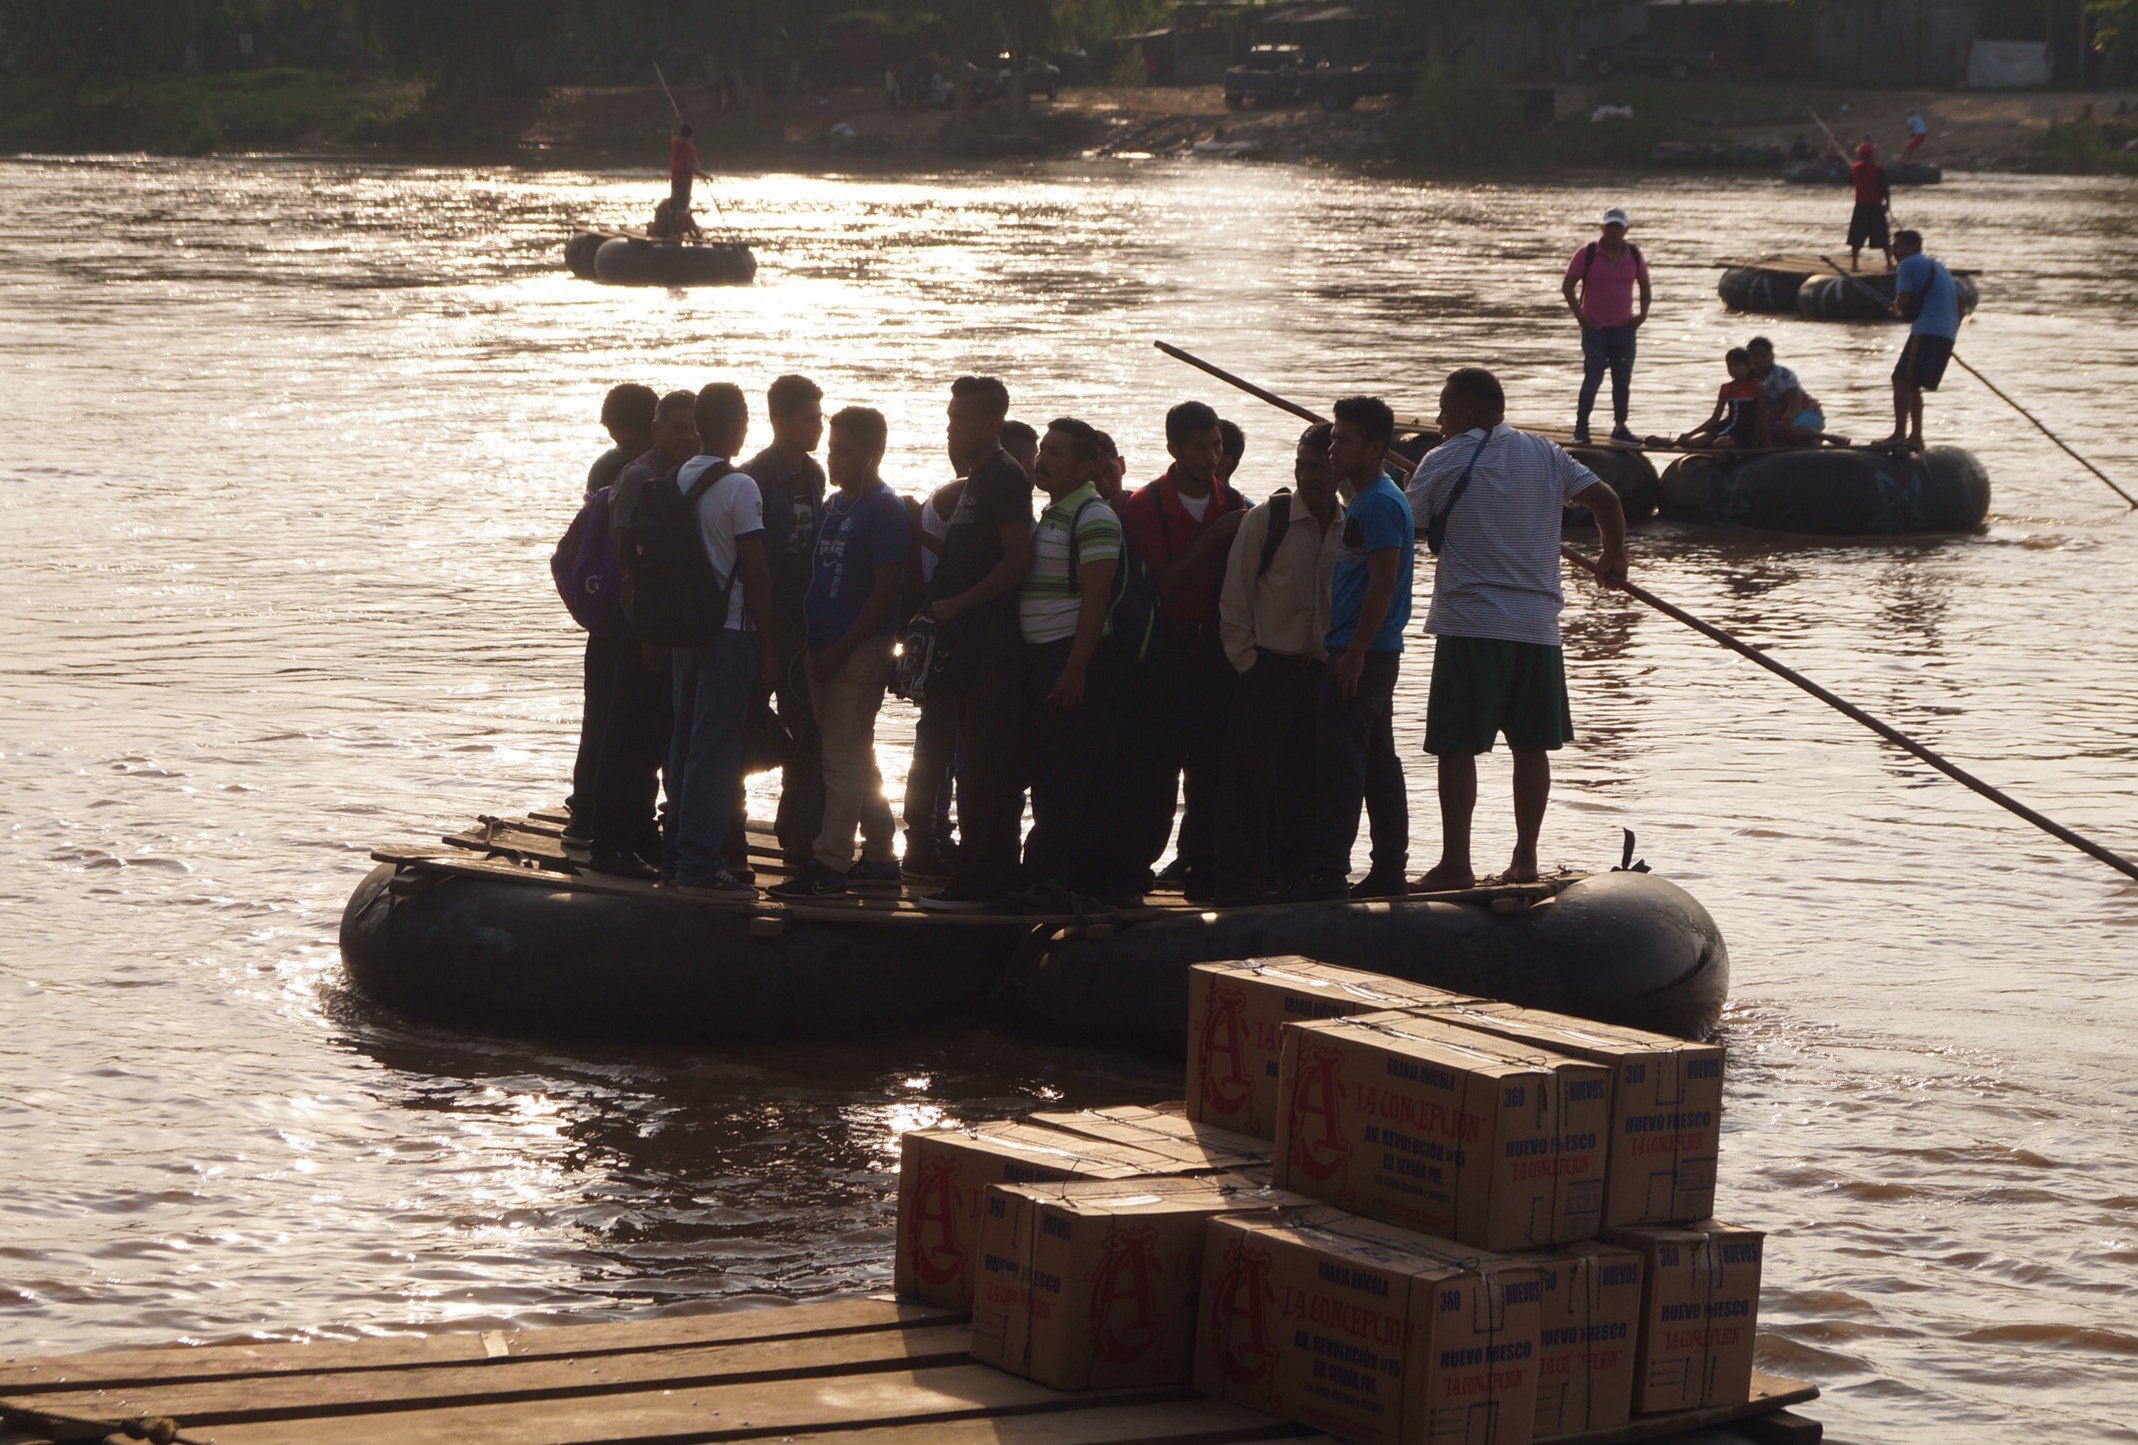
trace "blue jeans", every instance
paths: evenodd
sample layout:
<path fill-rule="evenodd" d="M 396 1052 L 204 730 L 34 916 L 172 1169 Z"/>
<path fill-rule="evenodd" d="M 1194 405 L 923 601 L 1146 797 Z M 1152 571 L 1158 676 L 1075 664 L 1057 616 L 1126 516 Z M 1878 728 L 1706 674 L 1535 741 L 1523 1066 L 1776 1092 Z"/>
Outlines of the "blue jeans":
<path fill-rule="evenodd" d="M 757 634 L 727 629 L 712 643 L 672 651 L 674 720 L 667 775 L 672 795 L 669 845 L 664 852 L 664 872 L 673 882 L 708 886 L 721 867 L 734 791 L 739 785 L 743 732 L 759 657 Z"/>
<path fill-rule="evenodd" d="M 1630 379 L 1636 356 L 1637 327 L 1630 324 L 1611 328 L 1585 328 L 1581 334 L 1584 374 L 1577 410 L 1577 421 L 1585 426 L 1588 422 L 1606 369 L 1611 373 L 1614 420 L 1623 426 L 1628 414 Z"/>

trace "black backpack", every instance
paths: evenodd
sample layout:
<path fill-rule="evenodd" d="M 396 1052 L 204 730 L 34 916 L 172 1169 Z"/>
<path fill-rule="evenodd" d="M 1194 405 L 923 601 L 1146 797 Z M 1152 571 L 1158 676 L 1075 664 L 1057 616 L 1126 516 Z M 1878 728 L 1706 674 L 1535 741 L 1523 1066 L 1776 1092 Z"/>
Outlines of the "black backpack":
<path fill-rule="evenodd" d="M 1269 510 L 1268 527 L 1261 548 L 1256 574 L 1257 580 L 1267 572 L 1284 540 L 1292 520 L 1291 515 L 1292 492 L 1286 488 L 1279 488 L 1267 498 L 1265 504 Z"/>
<path fill-rule="evenodd" d="M 667 477 L 654 479 L 643 488 L 629 519 L 615 533 L 623 610 L 633 633 L 641 642 L 670 647 L 701 646 L 714 640 L 725 625 L 733 578 L 719 578 L 705 547 L 695 512 L 707 491 L 734 468 L 722 462 L 708 467 L 684 494 Z"/>
<path fill-rule="evenodd" d="M 1580 278 L 1585 282 L 1595 262 L 1599 248 L 1599 243 L 1591 240 L 1584 249 Z M 1639 247 L 1630 242 L 1626 242 L 1626 251 L 1636 266 L 1644 265 Z"/>

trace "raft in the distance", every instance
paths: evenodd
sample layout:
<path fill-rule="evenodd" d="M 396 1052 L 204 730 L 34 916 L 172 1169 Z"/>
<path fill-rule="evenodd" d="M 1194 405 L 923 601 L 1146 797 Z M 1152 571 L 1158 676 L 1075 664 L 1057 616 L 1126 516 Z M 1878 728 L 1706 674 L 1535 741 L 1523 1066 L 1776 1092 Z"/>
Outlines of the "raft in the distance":
<path fill-rule="evenodd" d="M 1808 319 L 1893 321 L 1894 276 L 1875 255 L 1872 268 L 1843 276 L 1821 256 L 1776 256 L 1726 269 L 1717 282 L 1718 295 L 1729 310 L 1743 313 L 1800 315 Z M 1952 272 L 1960 313 L 1972 314 L 1981 296 L 1973 272 Z"/>
<path fill-rule="evenodd" d="M 648 239 L 641 234 L 582 230 L 568 239 L 564 247 L 565 262 L 574 275 L 617 285 L 681 286 L 746 284 L 754 278 L 757 263 L 749 244 L 739 241 L 686 242 Z"/>
<path fill-rule="evenodd" d="M 1715 1027 L 1728 989 L 1728 953 L 1712 917 L 1685 892 L 1651 874 L 1617 873 L 1386 900 L 1204 908 L 1158 893 L 1143 908 L 1067 916 L 928 914 L 905 897 L 782 906 L 768 899 L 707 899 L 584 873 L 565 873 L 561 849 L 540 869 L 489 858 L 460 839 L 461 849 L 384 850 L 345 908 L 339 941 L 350 980 L 364 997 L 428 1022 L 527 1036 L 723 1043 L 886 1033 L 992 1019 L 1016 1022 L 1064 1042 L 1177 1048 L 1183 1044 L 1188 964 L 1289 952 L 1459 990 L 1695 1037 Z"/>
<path fill-rule="evenodd" d="M 1965 532 L 1979 528 L 1987 517 L 1991 486 L 1982 465 L 1972 454 L 1958 447 L 1933 447 L 1919 454 L 1897 454 L 1862 448 L 1802 448 L 1736 457 L 1727 453 L 1687 454 L 1671 464 L 1661 478 L 1661 512 L 1668 519 L 1830 536 Z"/>

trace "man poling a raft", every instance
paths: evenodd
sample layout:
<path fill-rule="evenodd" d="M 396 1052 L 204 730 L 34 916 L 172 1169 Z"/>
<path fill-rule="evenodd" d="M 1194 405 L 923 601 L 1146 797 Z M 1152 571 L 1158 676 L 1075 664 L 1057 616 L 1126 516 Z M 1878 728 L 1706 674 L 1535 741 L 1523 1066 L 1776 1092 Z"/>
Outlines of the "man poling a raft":
<path fill-rule="evenodd" d="M 1559 555 L 1582 568 L 1606 587 L 1625 591 L 1648 606 L 1773 672 L 1896 746 L 2052 836 L 2134 879 L 2138 879 L 2138 863 L 2060 824 L 1977 777 L 1926 746 L 1725 631 L 1689 613 L 1627 579 L 1622 523 L 1614 530 L 1599 511 L 1599 529 L 1604 535 L 1603 557 L 1593 560 L 1568 545 L 1557 548 Z M 1157 342 L 1158 349 L 1278 407 L 1309 420 L 1320 420 L 1312 412 L 1167 343 Z M 1415 494 L 1421 477 L 1429 480 L 1442 470 L 1434 466 L 1435 451 L 1420 462 L 1411 485 Z M 1458 437 L 1441 442 L 1439 450 L 1452 450 L 1457 460 L 1476 445 Z M 1462 418 L 1448 415 L 1443 400 L 1444 427 Z M 1448 798 L 1443 785 L 1443 810 L 1445 826 Z M 1436 571 L 1436 601 L 1439 594 L 1439 578 Z M 1615 494 L 1610 511 L 1617 513 Z M 1422 528 L 1429 519 L 1421 513 Z M 1433 873 L 1420 883 L 1431 883 Z"/>
<path fill-rule="evenodd" d="M 712 182 L 712 177 L 701 169 L 693 138 L 693 128 L 686 120 L 658 65 L 654 69 L 673 113 L 669 163 L 671 195 L 657 207 L 655 223 L 648 233 L 660 237 L 702 239 L 702 231 L 691 214 L 692 187 L 695 178 Z"/>

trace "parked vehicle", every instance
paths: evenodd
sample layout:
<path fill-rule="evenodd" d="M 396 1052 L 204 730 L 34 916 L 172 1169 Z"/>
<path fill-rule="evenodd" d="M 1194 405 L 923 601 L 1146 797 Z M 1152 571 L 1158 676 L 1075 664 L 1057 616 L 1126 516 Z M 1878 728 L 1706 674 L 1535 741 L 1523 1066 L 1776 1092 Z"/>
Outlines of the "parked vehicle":
<path fill-rule="evenodd" d="M 1715 52 L 1666 46 L 1647 36 L 1638 36 L 1613 44 L 1589 49 L 1581 55 L 1582 67 L 1598 78 L 1620 73 L 1661 75 L 1674 80 L 1685 80 L 1695 75 L 1708 76 L 1713 74 L 1716 64 Z"/>
<path fill-rule="evenodd" d="M 1352 67 L 1317 69 L 1302 73 L 1297 83 L 1301 97 L 1314 100 L 1325 110 L 1339 111 L 1351 108 L 1363 97 L 1386 94 L 1408 94 L 1416 88 L 1421 71 L 1422 53 L 1414 50 L 1391 50 L 1372 53 L 1366 61 Z"/>
<path fill-rule="evenodd" d="M 1012 71 L 1010 56 L 1006 52 L 998 54 L 992 66 L 969 66 L 972 97 L 976 104 L 1007 97 Z M 1043 95 L 1050 101 L 1057 99 L 1063 80 L 1062 69 L 1040 55 L 1026 57 L 1024 69 L 1024 89 L 1028 96 Z"/>
<path fill-rule="evenodd" d="M 1293 100 L 1298 93 L 1299 76 L 1305 67 L 1303 55 L 1297 45 L 1257 45 L 1252 48 L 1243 62 L 1226 70 L 1223 79 L 1224 101 L 1228 108 L 1239 109 L 1249 104 L 1268 105 Z"/>

